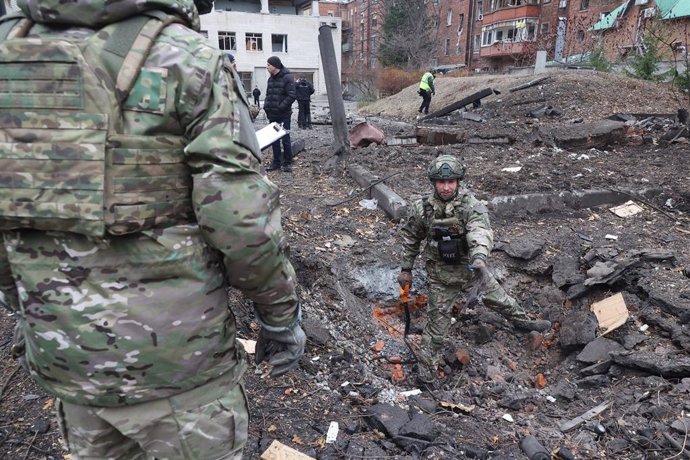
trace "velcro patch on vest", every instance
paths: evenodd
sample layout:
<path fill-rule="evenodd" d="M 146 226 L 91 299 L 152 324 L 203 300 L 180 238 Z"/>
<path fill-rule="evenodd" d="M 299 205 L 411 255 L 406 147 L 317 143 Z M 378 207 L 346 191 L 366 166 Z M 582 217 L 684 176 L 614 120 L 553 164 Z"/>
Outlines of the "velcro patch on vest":
<path fill-rule="evenodd" d="M 142 68 L 136 81 L 124 105 L 125 110 L 139 111 L 159 114 L 163 114 L 165 108 L 166 84 L 168 73 L 167 69 L 159 68 Z"/>

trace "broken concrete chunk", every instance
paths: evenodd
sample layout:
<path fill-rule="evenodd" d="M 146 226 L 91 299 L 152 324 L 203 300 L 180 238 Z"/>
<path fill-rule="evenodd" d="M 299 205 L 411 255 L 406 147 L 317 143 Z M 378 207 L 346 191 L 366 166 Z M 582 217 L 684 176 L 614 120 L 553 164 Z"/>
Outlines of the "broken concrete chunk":
<path fill-rule="evenodd" d="M 579 262 L 576 257 L 565 255 L 566 256 L 561 256 L 553 263 L 552 278 L 553 283 L 559 288 L 561 288 L 584 282 L 585 276 L 580 270 Z"/>
<path fill-rule="evenodd" d="M 681 434 L 687 434 L 690 430 L 690 418 L 686 417 L 682 417 L 682 418 L 673 422 L 671 426 L 672 429 Z"/>
<path fill-rule="evenodd" d="M 615 363 L 629 368 L 638 369 L 648 372 L 655 375 L 660 375 L 665 378 L 685 378 L 690 376 L 690 357 L 681 354 L 667 355 L 663 355 L 650 352 L 623 352 L 617 353 L 613 352 L 611 356 Z"/>
<path fill-rule="evenodd" d="M 611 120 L 602 120 L 593 122 L 562 126 L 555 128 L 550 132 L 557 146 L 561 148 L 574 149 L 583 149 L 596 148 L 601 149 L 613 143 L 620 141 L 624 136 L 626 128 L 625 123 Z"/>
<path fill-rule="evenodd" d="M 430 417 L 420 413 L 416 413 L 409 422 L 406 423 L 399 431 L 399 436 L 403 436 L 407 437 L 416 438 L 430 442 L 435 440 L 439 433 L 439 429 Z"/>
<path fill-rule="evenodd" d="M 587 344 L 583 350 L 578 354 L 576 358 L 578 361 L 591 364 L 596 363 L 610 359 L 609 354 L 611 352 L 617 352 L 624 351 L 624 347 L 617 342 L 603 337 L 598 337 L 598 338 Z"/>
<path fill-rule="evenodd" d="M 545 240 L 540 240 L 525 238 L 516 240 L 506 245 L 502 248 L 509 256 L 524 260 L 531 260 L 540 254 L 545 244 Z"/>
<path fill-rule="evenodd" d="M 571 314 L 564 318 L 563 323 L 569 326 L 560 328 L 560 345 L 565 350 L 573 350 L 584 346 L 595 339 L 598 323 L 596 318 L 593 313 L 580 311 Z"/>
<path fill-rule="evenodd" d="M 610 359 L 607 360 L 602 361 L 592 365 L 584 368 L 580 370 L 580 374 L 584 376 L 590 376 L 600 374 L 606 374 L 614 362 Z"/>
<path fill-rule="evenodd" d="M 610 377 L 606 375 L 596 374 L 597 375 L 588 376 L 583 378 L 576 381 L 577 386 L 580 388 L 598 388 L 608 386 L 610 382 Z"/>
<path fill-rule="evenodd" d="M 391 438 L 398 436 L 400 429 L 410 420 L 407 411 L 399 407 L 381 403 L 374 406 L 370 407 L 368 411 L 369 415 L 367 421 L 375 428 L 384 433 Z"/>
<path fill-rule="evenodd" d="M 623 347 L 627 350 L 631 350 L 637 345 L 647 340 L 647 336 L 643 334 L 633 332 L 625 335 L 623 339 Z"/>
<path fill-rule="evenodd" d="M 331 340 L 331 336 L 330 332 L 322 323 L 315 319 L 311 318 L 304 318 L 302 321 L 302 325 L 307 336 L 309 340 L 320 346 L 324 346 Z"/>

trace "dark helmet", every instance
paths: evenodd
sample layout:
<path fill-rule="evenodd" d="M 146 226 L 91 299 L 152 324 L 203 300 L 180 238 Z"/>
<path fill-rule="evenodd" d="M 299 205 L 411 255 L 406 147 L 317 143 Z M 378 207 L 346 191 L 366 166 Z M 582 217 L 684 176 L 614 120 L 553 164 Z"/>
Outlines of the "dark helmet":
<path fill-rule="evenodd" d="M 446 179 L 455 179 L 462 180 L 465 172 L 465 168 L 461 161 L 451 155 L 441 155 L 431 161 L 428 167 L 427 173 L 430 181 Z"/>

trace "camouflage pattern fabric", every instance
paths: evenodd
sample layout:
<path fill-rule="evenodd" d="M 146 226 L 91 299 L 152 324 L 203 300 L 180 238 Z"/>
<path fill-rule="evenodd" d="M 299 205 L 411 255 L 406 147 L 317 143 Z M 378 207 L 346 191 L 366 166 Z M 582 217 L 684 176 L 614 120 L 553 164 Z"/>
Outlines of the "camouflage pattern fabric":
<path fill-rule="evenodd" d="M 463 304 L 465 294 L 471 286 L 472 274 L 468 268 L 469 261 L 477 254 L 488 258 L 493 244 L 493 233 L 490 226 L 487 208 L 462 186 L 461 181 L 457 196 L 453 201 L 445 202 L 434 195 L 417 201 L 413 204 L 407 221 L 400 233 L 403 244 L 403 256 L 401 265 L 402 269 L 412 269 L 415 260 L 420 251 L 421 242 L 426 242 L 424 255 L 429 282 L 428 304 L 427 308 L 428 320 L 423 333 L 422 349 L 419 354 L 420 360 L 429 367 L 434 367 L 442 361 L 442 352 L 450 328 L 453 306 Z M 468 252 L 462 256 L 460 265 L 448 265 L 440 259 L 437 242 L 432 238 L 431 229 L 440 224 L 459 229 L 459 234 L 465 235 Z M 529 319 L 524 310 L 513 297 L 509 296 L 490 272 L 484 285 L 483 302 L 512 321 Z"/>
<path fill-rule="evenodd" d="M 298 310 L 294 270 L 288 259 L 288 246 L 281 226 L 278 188 L 262 173 L 258 146 L 244 96 L 224 67 L 221 52 L 210 47 L 205 38 L 179 23 L 164 29 L 145 60 L 144 69 L 123 109 L 123 135 L 132 137 L 173 136 L 184 140 L 183 159 L 192 189 L 190 199 L 196 222 L 158 227 L 128 235 L 92 238 L 74 233 L 31 230 L 4 231 L 0 265 L 0 283 L 7 298 L 17 293 L 30 373 L 45 390 L 70 404 L 100 407 L 134 406 L 180 394 L 224 376 L 233 384 L 239 381 L 246 367 L 243 348 L 235 342 L 235 320 L 228 306 L 227 287 L 237 287 L 254 305 L 262 323 L 278 327 L 295 324 Z M 31 29 L 28 37 L 85 39 L 94 34 L 93 28 L 151 8 L 177 14 L 193 27 L 199 26 L 192 0 L 126 0 L 114 3 L 86 0 L 65 3 L 58 0 L 26 0 L 21 9 L 39 23 Z M 64 24 L 78 25 L 65 29 Z"/>
<path fill-rule="evenodd" d="M 73 459 L 132 459 L 139 458 L 207 460 L 212 459 L 241 459 L 242 447 L 246 444 L 249 418 L 248 407 L 242 384 L 228 387 L 229 383 L 220 379 L 176 396 L 138 405 L 118 408 L 97 408 L 75 405 L 59 400 L 56 406 L 58 421 L 62 434 L 68 445 Z"/>

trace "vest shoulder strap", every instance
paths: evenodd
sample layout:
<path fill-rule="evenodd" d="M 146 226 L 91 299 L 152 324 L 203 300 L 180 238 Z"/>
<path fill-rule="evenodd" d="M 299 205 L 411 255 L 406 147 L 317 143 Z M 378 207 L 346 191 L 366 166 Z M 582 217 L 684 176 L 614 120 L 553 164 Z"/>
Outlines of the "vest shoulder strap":
<path fill-rule="evenodd" d="M 150 11 L 124 20 L 116 24 L 105 44 L 102 51 L 102 59 L 106 70 L 115 84 L 117 100 L 122 104 L 126 100 L 149 53 L 157 37 L 165 27 L 173 23 L 182 23 L 181 18 L 158 11 Z"/>

